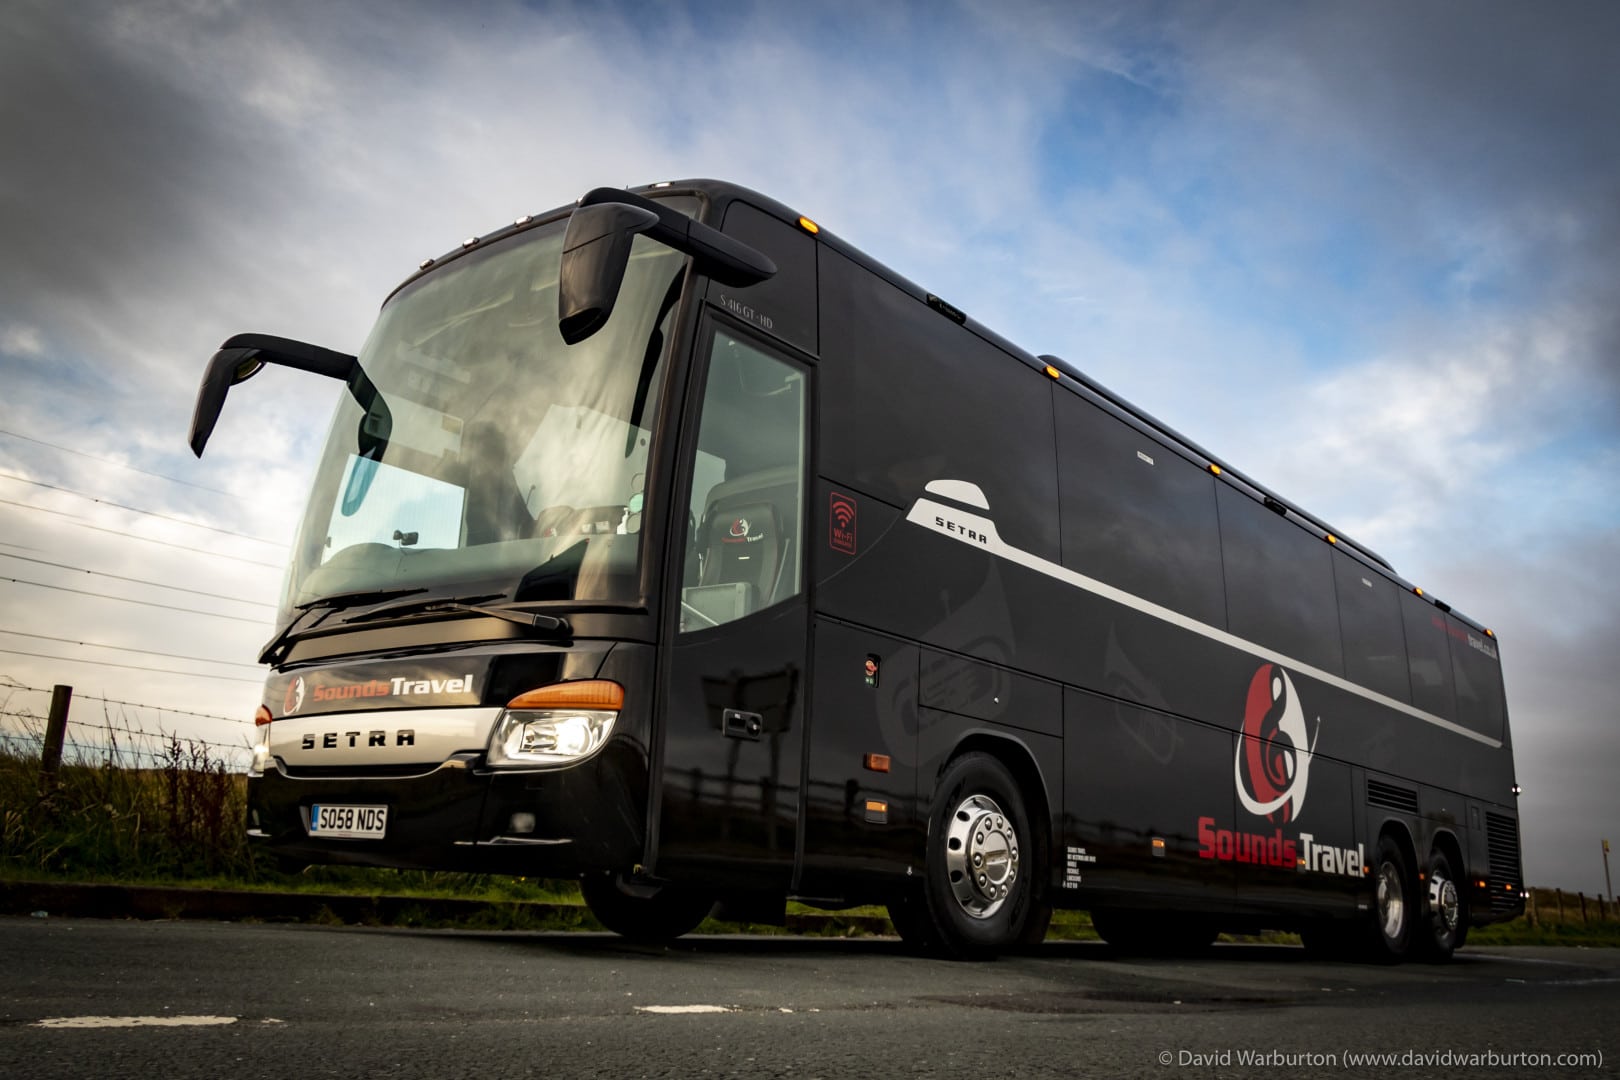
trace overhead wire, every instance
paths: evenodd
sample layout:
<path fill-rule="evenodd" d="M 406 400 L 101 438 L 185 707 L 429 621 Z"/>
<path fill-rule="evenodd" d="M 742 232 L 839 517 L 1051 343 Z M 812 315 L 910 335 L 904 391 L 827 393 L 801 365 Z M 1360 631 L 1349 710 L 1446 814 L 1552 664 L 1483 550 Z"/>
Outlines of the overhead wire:
<path fill-rule="evenodd" d="M 65 493 L 99 504 L 225 535 L 236 537 L 279 548 L 286 548 L 284 543 L 220 527 L 205 524 L 180 517 L 105 499 L 65 486 L 37 480 L 0 470 L 0 478 L 10 479 L 15 481 Z"/>
<path fill-rule="evenodd" d="M 100 571 L 26 556 L 14 555 L 0 551 L 0 557 L 83 573 L 95 576 L 155 587 L 238 603 L 274 609 L 277 605 L 262 601 L 256 601 L 174 585 Z"/>
<path fill-rule="evenodd" d="M 170 482 L 225 496 L 242 501 L 248 501 L 246 497 L 230 492 L 155 472 L 109 458 L 96 455 L 77 449 L 50 442 L 36 437 L 0 428 L 0 435 L 32 443 L 46 447 Z"/>
<path fill-rule="evenodd" d="M 64 586 L 54 585 L 0 575 L 0 581 L 28 585 L 102 599 L 131 603 L 161 609 L 249 623 L 264 626 L 267 620 L 205 611 L 164 604 L 156 602 L 87 591 Z"/>
<path fill-rule="evenodd" d="M 0 498 L 0 505 L 29 510 L 67 518 L 83 527 L 125 538 L 262 567 L 278 570 L 282 568 L 280 564 L 262 561 L 158 539 L 98 525 L 79 515 L 33 504 Z"/>
<path fill-rule="evenodd" d="M 0 648 L 0 652 L 5 654 L 108 667 L 177 675 L 193 678 L 201 678 L 259 684 L 263 680 L 171 669 L 165 669 L 106 661 L 60 656 L 17 650 Z"/>
<path fill-rule="evenodd" d="M 0 629 L 0 634 L 19 636 L 96 648 L 130 652 L 161 657 L 256 669 L 261 666 L 257 664 L 201 657 L 86 641 L 11 630 Z"/>

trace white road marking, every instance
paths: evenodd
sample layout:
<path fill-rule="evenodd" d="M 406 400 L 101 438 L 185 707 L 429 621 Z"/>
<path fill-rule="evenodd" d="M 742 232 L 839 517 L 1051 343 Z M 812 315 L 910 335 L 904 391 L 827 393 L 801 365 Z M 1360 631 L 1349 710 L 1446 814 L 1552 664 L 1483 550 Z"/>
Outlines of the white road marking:
<path fill-rule="evenodd" d="M 232 1016 L 190 1015 L 171 1016 L 87 1016 L 48 1018 L 35 1022 L 31 1026 L 46 1028 L 63 1028 L 78 1029 L 101 1028 L 213 1026 L 235 1024 L 239 1018 Z"/>
<path fill-rule="evenodd" d="M 685 1014 L 726 1013 L 734 1011 L 731 1007 L 718 1005 L 694 1004 L 690 1005 L 668 1005 L 636 1006 L 636 1011 L 657 1014 Z"/>

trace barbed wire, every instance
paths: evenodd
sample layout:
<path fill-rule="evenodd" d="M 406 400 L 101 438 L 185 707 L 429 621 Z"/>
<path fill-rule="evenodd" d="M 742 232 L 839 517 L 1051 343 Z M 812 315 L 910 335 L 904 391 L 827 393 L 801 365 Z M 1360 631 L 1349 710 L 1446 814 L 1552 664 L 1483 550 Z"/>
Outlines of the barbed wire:
<path fill-rule="evenodd" d="M 110 704 L 114 704 L 182 715 L 222 720 L 251 726 L 254 722 L 250 719 L 240 718 L 174 708 L 148 703 L 140 703 L 74 692 L 74 701 L 94 701 Z M 36 687 L 23 684 L 5 675 L 0 675 L 0 686 L 8 687 L 12 689 L 48 694 L 53 692 L 52 688 Z"/>

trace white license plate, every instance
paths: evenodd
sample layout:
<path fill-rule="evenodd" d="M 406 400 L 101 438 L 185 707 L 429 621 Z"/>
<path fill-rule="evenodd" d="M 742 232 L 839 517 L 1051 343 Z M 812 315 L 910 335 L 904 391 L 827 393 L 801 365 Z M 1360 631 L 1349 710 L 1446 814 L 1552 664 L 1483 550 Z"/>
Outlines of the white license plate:
<path fill-rule="evenodd" d="M 374 839 L 384 837 L 388 808 L 384 806 L 366 806 L 317 804 L 310 807 L 310 835 L 321 837 Z"/>

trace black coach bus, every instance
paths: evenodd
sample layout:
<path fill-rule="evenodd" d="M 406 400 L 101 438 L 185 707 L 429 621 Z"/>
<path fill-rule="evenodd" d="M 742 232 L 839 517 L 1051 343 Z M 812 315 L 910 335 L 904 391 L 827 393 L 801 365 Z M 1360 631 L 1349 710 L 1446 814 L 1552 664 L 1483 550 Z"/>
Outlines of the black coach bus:
<path fill-rule="evenodd" d="M 788 897 L 825 908 L 883 902 L 907 942 L 947 955 L 978 956 L 1043 938 L 1053 907 L 1087 908 L 1110 943 L 1145 948 L 1206 944 L 1219 929 L 1298 928 L 1312 947 L 1384 957 L 1451 955 L 1469 929 L 1522 910 L 1516 790 L 1496 637 L 1396 575 L 1384 561 L 1053 357 L 1031 356 L 786 207 L 729 183 L 689 181 L 589 192 L 574 205 L 517 221 L 425 263 L 389 297 L 358 357 L 262 334 L 231 337 L 209 363 L 190 440 L 200 455 L 231 386 L 273 362 L 344 382 L 291 560 L 249 783 L 249 835 L 285 860 L 576 877 L 601 923 L 638 939 L 668 939 L 690 930 L 718 903 L 738 917 L 781 920 Z"/>

